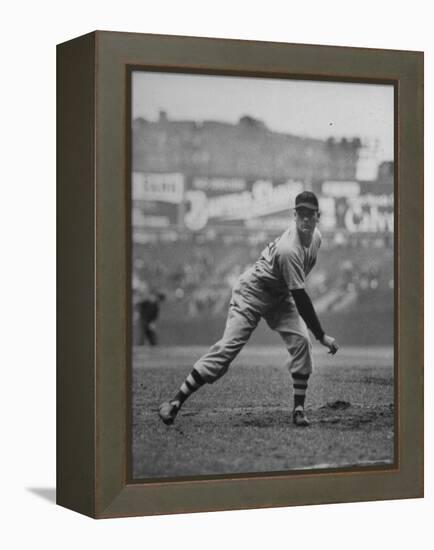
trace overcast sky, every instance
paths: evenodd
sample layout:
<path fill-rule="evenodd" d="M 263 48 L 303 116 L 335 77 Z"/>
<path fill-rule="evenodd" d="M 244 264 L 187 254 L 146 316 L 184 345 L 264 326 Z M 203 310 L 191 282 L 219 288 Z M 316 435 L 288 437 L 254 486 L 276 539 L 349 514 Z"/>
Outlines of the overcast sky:
<path fill-rule="evenodd" d="M 133 75 L 133 118 L 140 116 L 152 121 L 158 120 L 160 110 L 166 110 L 170 120 L 216 120 L 236 123 L 242 115 L 249 115 L 263 120 L 270 130 L 323 139 L 329 137 L 359 137 L 363 139 L 377 139 L 379 143 L 378 155 L 380 160 L 393 160 L 393 86 L 382 85 L 321 82 L 275 79 L 159 73 L 136 71 Z"/>

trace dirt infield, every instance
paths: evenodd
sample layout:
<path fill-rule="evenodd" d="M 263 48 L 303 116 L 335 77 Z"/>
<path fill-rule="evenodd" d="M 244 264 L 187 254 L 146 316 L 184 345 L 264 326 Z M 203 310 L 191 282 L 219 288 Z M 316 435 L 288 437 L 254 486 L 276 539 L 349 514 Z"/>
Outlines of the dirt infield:
<path fill-rule="evenodd" d="M 306 408 L 311 424 L 309 428 L 295 428 L 291 422 L 292 398 L 291 380 L 284 366 L 285 350 L 278 347 L 260 347 L 246 346 L 227 374 L 215 384 L 205 386 L 186 403 L 173 426 L 166 426 L 158 419 L 157 410 L 160 402 L 172 396 L 204 349 L 197 347 L 163 348 L 135 348 L 133 356 L 132 429 L 132 478 L 137 479 L 281 471 L 317 468 L 333 468 L 388 464 L 394 461 L 394 408 L 393 353 L 391 348 L 346 348 L 332 358 L 322 349 L 315 350 L 316 368 L 311 378 Z"/>

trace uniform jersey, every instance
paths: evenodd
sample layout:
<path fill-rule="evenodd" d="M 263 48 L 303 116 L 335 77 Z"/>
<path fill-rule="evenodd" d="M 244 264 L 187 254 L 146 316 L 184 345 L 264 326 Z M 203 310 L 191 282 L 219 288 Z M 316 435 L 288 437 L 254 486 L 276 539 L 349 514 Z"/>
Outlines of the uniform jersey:
<path fill-rule="evenodd" d="M 301 243 L 298 232 L 295 226 L 290 228 L 274 241 L 268 244 L 262 252 L 260 257 L 254 265 L 254 274 L 263 284 L 267 291 L 275 295 L 291 295 L 289 291 L 305 288 L 305 281 L 307 276 L 315 265 L 319 248 L 321 244 L 321 235 L 318 229 L 315 228 L 310 246 L 306 247 Z"/>

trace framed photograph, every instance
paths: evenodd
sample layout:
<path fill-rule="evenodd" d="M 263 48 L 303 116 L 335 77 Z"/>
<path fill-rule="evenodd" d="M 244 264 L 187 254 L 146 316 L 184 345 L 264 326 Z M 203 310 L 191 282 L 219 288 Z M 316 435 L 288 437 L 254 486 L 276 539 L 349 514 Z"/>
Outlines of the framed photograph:
<path fill-rule="evenodd" d="M 423 53 L 415 52 L 151 35 L 97 31 L 58 46 L 58 411 L 58 504 L 96 518 L 423 497 Z"/>

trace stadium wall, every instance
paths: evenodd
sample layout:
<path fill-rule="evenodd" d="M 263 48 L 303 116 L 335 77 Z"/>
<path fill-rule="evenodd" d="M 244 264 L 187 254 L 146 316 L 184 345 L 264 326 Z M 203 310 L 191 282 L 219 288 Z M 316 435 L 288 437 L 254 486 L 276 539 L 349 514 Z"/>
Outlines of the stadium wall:
<path fill-rule="evenodd" d="M 356 311 L 336 313 L 326 313 L 320 317 L 325 330 L 337 338 L 341 346 L 376 346 L 393 345 L 393 312 L 389 309 L 377 311 L 373 314 L 364 314 Z M 158 324 L 159 341 L 161 346 L 175 346 L 198 345 L 210 346 L 220 339 L 224 328 L 225 321 L 224 317 L 203 319 L 199 318 L 181 320 L 165 319 L 163 315 Z M 267 345 L 280 344 L 279 336 L 268 328 L 265 322 L 261 321 L 258 327 L 252 336 L 250 342 L 254 345 Z"/>

